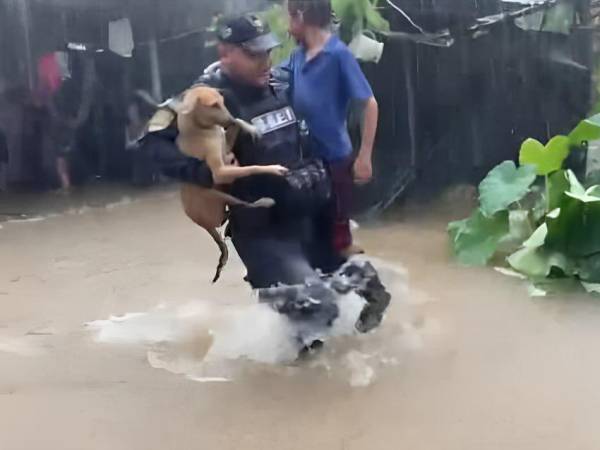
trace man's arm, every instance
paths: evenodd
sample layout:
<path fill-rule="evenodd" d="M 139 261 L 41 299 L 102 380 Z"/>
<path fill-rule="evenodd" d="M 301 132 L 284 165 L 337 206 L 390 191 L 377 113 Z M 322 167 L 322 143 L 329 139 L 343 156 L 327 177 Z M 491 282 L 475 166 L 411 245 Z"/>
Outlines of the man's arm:
<path fill-rule="evenodd" d="M 373 175 L 372 166 L 372 155 L 376 135 L 378 118 L 378 105 L 370 85 L 358 63 L 350 51 L 347 49 L 339 54 L 340 62 L 340 72 L 345 90 L 346 94 L 350 100 L 359 102 L 364 105 L 362 127 L 362 140 L 359 152 L 354 167 L 355 182 L 359 183 L 366 183 L 370 181 Z"/>
<path fill-rule="evenodd" d="M 213 180 L 211 172 L 207 164 L 194 158 L 187 157 L 180 152 L 172 137 L 164 134 L 149 134 L 142 139 L 140 151 L 146 151 L 150 153 L 152 160 L 161 173 L 180 182 L 194 184 L 209 188 L 213 187 Z"/>
<path fill-rule="evenodd" d="M 354 171 L 356 182 L 361 183 L 366 183 L 373 177 L 372 164 L 372 156 L 377 129 L 379 111 L 378 110 L 378 104 L 375 97 L 370 97 L 364 104 L 364 118 L 362 126 L 362 140 L 361 144 L 354 167 Z"/>

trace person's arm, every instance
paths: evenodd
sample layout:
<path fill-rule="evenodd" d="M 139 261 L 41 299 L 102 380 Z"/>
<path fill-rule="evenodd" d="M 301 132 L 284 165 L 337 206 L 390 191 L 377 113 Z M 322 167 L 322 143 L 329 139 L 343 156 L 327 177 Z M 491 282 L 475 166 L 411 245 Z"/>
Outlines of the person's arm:
<path fill-rule="evenodd" d="M 214 185 L 211 171 L 206 162 L 195 159 L 184 155 L 180 152 L 175 143 L 175 137 L 169 135 L 169 130 L 146 135 L 140 142 L 141 147 L 139 151 L 148 152 L 154 164 L 163 175 L 176 180 L 180 182 L 194 184 L 210 189 Z"/>
<path fill-rule="evenodd" d="M 357 183 L 365 183 L 371 180 L 373 174 L 372 167 L 372 156 L 377 129 L 378 117 L 378 104 L 374 96 L 370 85 L 358 63 L 350 51 L 340 52 L 340 71 L 346 94 L 350 100 L 359 102 L 363 105 L 362 140 L 360 148 L 355 162 L 354 169 L 355 178 Z"/>
<path fill-rule="evenodd" d="M 378 110 L 378 104 L 375 97 L 370 97 L 364 104 L 364 118 L 362 126 L 362 142 L 355 162 L 354 169 L 355 178 L 358 183 L 364 183 L 369 181 L 373 177 L 372 162 L 372 156 L 377 129 L 379 111 Z"/>

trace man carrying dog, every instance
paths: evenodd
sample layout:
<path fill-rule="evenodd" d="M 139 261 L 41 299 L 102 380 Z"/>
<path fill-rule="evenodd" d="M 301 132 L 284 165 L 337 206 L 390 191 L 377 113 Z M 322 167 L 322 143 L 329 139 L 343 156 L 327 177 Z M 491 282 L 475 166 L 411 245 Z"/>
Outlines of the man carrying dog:
<path fill-rule="evenodd" d="M 230 188 L 230 194 L 250 202 L 266 195 L 276 200 L 276 207 L 269 209 L 252 209 L 232 207 L 229 219 L 229 228 L 233 243 L 248 271 L 247 278 L 253 288 L 265 288 L 277 284 L 300 284 L 310 277 L 314 277 L 316 267 L 326 271 L 336 270 L 342 262 L 333 251 L 330 218 L 326 212 L 332 209 L 327 202 L 329 197 L 329 176 L 321 162 L 310 159 L 302 147 L 299 123 L 289 104 L 284 86 L 279 86 L 272 80 L 270 51 L 280 44 L 263 22 L 252 14 L 224 21 L 218 31 L 219 68 L 203 75 L 197 82 L 219 89 L 231 114 L 252 124 L 259 130 L 261 137 L 258 141 L 248 135 L 240 134 L 233 150 L 237 164 L 242 166 L 278 164 L 292 169 L 287 177 L 260 175 L 238 179 Z M 165 174 L 184 182 L 211 185 L 210 174 L 203 162 L 188 158 L 168 158 L 158 157 Z"/>
<path fill-rule="evenodd" d="M 243 166 L 279 164 L 289 169 L 285 175 L 254 175 L 238 179 L 227 188 L 229 193 L 242 200 L 252 202 L 262 197 L 272 197 L 276 205 L 270 209 L 231 208 L 228 226 L 233 243 L 247 270 L 247 281 L 259 292 L 261 300 L 267 302 L 298 325 L 297 343 L 302 352 L 316 349 L 323 343 L 315 336 L 329 328 L 338 315 L 337 298 L 353 291 L 366 301 L 356 325 L 356 330 L 367 333 L 379 325 L 391 299 L 373 266 L 367 262 L 350 261 L 346 265 L 342 257 L 334 250 L 333 225 L 335 217 L 330 176 L 322 160 L 312 158 L 302 143 L 301 127 L 288 101 L 286 86 L 282 83 L 275 83 L 271 76 L 270 51 L 279 44 L 267 27 L 256 16 L 246 15 L 225 22 L 219 29 L 220 70 L 206 73 L 197 83 L 219 88 L 230 114 L 254 125 L 262 135 L 258 140 L 241 133 L 232 150 L 238 163 Z M 186 183 L 195 183 L 205 187 L 212 187 L 211 171 L 205 163 L 196 159 L 183 157 L 173 144 L 178 131 L 172 128 L 165 131 L 171 140 L 157 141 L 155 156 L 166 175 Z M 317 268 L 328 275 L 322 277 Z"/>

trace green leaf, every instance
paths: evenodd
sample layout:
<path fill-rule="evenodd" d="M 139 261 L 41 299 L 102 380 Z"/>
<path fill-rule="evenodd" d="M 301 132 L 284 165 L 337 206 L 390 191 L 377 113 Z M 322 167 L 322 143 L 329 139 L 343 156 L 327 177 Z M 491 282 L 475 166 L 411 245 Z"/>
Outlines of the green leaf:
<path fill-rule="evenodd" d="M 570 197 L 580 201 L 583 203 L 589 203 L 600 202 L 600 186 L 593 186 L 586 190 L 583 186 L 579 181 L 573 172 L 569 170 L 567 173 L 567 177 L 569 181 L 570 185 L 570 190 L 565 194 Z"/>
<path fill-rule="evenodd" d="M 482 214 L 480 210 L 476 210 L 470 218 L 449 224 L 448 229 L 451 239 L 454 253 L 459 262 L 466 265 L 484 265 L 490 260 L 497 250 L 498 245 L 502 238 L 508 234 L 509 228 L 508 211 L 501 212 L 491 217 L 487 217 Z"/>
<path fill-rule="evenodd" d="M 390 31 L 390 25 L 388 21 L 382 16 L 378 10 L 376 10 L 370 2 L 370 0 L 366 0 L 370 5 L 370 7 L 367 7 L 365 13 L 365 17 L 368 28 L 369 28 L 375 31 Z"/>
<path fill-rule="evenodd" d="M 528 293 L 530 297 L 540 298 L 541 297 L 546 297 L 548 293 L 547 291 L 539 287 L 534 283 L 530 283 L 528 287 Z"/>
<path fill-rule="evenodd" d="M 581 225 L 582 203 L 572 198 L 565 195 L 560 204 L 560 211 L 558 216 L 547 217 L 546 222 L 548 229 L 548 233 L 545 244 L 548 249 L 560 252 L 569 253 L 570 242 L 572 238 L 571 232 L 578 229 Z"/>
<path fill-rule="evenodd" d="M 485 216 L 490 217 L 499 212 L 505 210 L 512 204 L 520 200 L 527 195 L 531 186 L 536 179 L 535 170 L 532 166 L 524 166 L 519 168 L 511 161 L 505 161 L 490 171 L 486 178 L 482 181 L 479 187 L 481 207 L 481 211 Z"/>
<path fill-rule="evenodd" d="M 537 174 L 544 176 L 561 169 L 564 162 L 568 156 L 570 151 L 570 143 L 569 138 L 562 136 L 556 136 L 550 140 L 545 147 L 538 141 L 534 139 L 528 139 L 522 144 L 519 159 L 521 165 L 532 165 L 536 167 Z"/>
<path fill-rule="evenodd" d="M 542 248 L 526 247 L 511 255 L 507 260 L 513 269 L 530 277 L 536 279 L 548 277 L 551 273 L 553 268 L 560 269 L 565 275 L 571 275 L 574 270 L 574 264 L 568 257 L 560 253 L 547 251 Z"/>
<path fill-rule="evenodd" d="M 547 185 L 549 197 L 548 205 L 550 210 L 558 208 L 563 198 L 566 193 L 570 188 L 570 183 L 566 171 L 561 170 L 554 173 L 550 175 L 547 179 Z"/>
<path fill-rule="evenodd" d="M 578 147 L 582 145 L 582 143 L 596 140 L 600 139 L 600 113 L 582 121 L 578 125 L 569 135 L 569 139 L 571 144 Z"/>
<path fill-rule="evenodd" d="M 522 246 L 523 242 L 527 240 L 529 236 L 531 236 L 533 232 L 529 211 L 525 210 L 511 210 L 509 213 L 509 232 L 501 241 L 498 247 L 498 251 L 506 254 L 510 254 Z"/>
<path fill-rule="evenodd" d="M 273 64 L 278 64 L 287 59 L 297 45 L 295 41 L 290 36 L 288 30 L 288 12 L 280 5 L 275 4 L 260 14 L 261 18 L 268 24 L 271 30 L 278 39 L 281 45 L 274 49 L 271 54 Z"/>
<path fill-rule="evenodd" d="M 332 0 L 332 7 L 337 17 L 341 20 L 343 29 L 352 30 L 351 34 L 355 34 L 361 31 L 366 27 L 374 31 L 389 31 L 390 27 L 389 23 L 375 7 L 371 0 Z"/>
<path fill-rule="evenodd" d="M 523 247 L 533 249 L 542 247 L 544 245 L 548 232 L 548 228 L 546 222 L 537 229 L 523 245 Z"/>
<path fill-rule="evenodd" d="M 556 217 L 547 216 L 548 234 L 545 246 L 552 250 L 562 252 L 573 257 L 586 257 L 600 252 L 600 202 L 599 189 L 595 187 L 585 190 L 573 173 L 569 171 L 568 176 L 571 185 L 570 189 L 563 198 L 560 205 L 560 214 Z"/>
<path fill-rule="evenodd" d="M 566 193 L 571 195 L 574 199 L 575 198 L 584 196 L 586 191 L 582 184 L 579 181 L 573 171 L 569 170 L 566 173 L 570 186 L 569 191 Z"/>

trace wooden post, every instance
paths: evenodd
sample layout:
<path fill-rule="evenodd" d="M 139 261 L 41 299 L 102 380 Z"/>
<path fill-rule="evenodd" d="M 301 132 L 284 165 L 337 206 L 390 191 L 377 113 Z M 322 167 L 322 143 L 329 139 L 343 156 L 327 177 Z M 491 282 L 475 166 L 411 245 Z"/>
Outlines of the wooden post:
<path fill-rule="evenodd" d="M 152 85 L 152 95 L 158 102 L 162 102 L 163 98 L 162 93 L 162 85 L 161 76 L 160 61 L 158 49 L 158 43 L 155 37 L 149 43 L 148 47 L 150 60 L 151 77 Z"/>
<path fill-rule="evenodd" d="M 416 169 L 418 162 L 418 151 L 417 106 L 415 95 L 415 84 L 413 74 L 414 68 L 414 64 L 417 59 L 415 53 L 417 50 L 413 50 L 412 44 L 407 44 L 403 53 L 404 57 L 405 83 L 407 98 L 407 107 L 411 157 L 411 167 Z"/>
<path fill-rule="evenodd" d="M 152 19 L 152 37 L 148 45 L 149 58 L 151 75 L 151 92 L 156 101 L 161 102 L 163 101 L 162 82 L 160 60 L 158 39 L 159 39 L 161 27 L 161 0 L 155 0 L 152 2 L 154 11 Z"/>
<path fill-rule="evenodd" d="M 31 40 L 31 14 L 28 0 L 14 0 L 17 11 L 17 19 L 20 25 L 23 42 L 23 48 L 26 67 L 28 87 L 31 92 L 35 89 L 35 79 Z"/>

